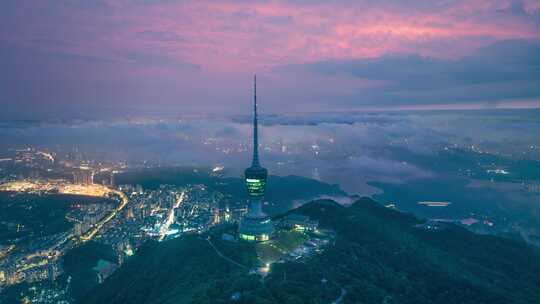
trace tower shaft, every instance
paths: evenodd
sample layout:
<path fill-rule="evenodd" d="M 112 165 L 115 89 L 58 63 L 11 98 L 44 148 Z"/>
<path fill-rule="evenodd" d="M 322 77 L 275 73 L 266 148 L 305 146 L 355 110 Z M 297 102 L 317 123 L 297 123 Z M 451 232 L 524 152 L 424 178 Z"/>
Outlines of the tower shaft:
<path fill-rule="evenodd" d="M 253 109 L 254 113 L 253 118 L 253 151 L 252 166 L 260 166 L 259 156 L 258 149 L 258 129 L 257 98 L 257 93 L 256 74 L 254 77 L 254 105 Z"/>

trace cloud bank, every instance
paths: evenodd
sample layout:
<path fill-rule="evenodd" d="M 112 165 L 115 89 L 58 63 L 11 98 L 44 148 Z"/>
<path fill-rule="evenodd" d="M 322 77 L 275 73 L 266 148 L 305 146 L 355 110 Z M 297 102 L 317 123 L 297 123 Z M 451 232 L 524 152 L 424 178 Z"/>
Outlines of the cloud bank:
<path fill-rule="evenodd" d="M 278 0 L 256 1 L 151 1 L 139 0 L 57 1 L 7 0 L 0 3 L 0 80 L 3 86 L 0 101 L 5 108 L 0 119 L 23 119 L 48 117 L 154 115 L 196 113 L 243 113 L 250 99 L 251 75 L 256 72 L 261 74 L 261 94 L 269 112 L 346 110 L 361 107 L 395 107 L 410 106 L 451 107 L 512 105 L 539 106 L 538 47 L 540 36 L 540 4 L 536 1 L 391 1 L 282 1 Z"/>

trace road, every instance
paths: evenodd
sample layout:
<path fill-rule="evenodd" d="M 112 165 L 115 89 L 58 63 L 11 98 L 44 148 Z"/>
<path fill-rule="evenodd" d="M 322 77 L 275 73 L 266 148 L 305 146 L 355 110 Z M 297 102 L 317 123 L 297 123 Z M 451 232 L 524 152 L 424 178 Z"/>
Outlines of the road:
<path fill-rule="evenodd" d="M 233 264 L 238 266 L 244 269 L 249 270 L 249 268 L 229 258 L 221 253 L 215 246 L 211 241 L 210 236 L 209 238 L 208 236 L 207 241 L 217 254 L 222 258 Z"/>
<path fill-rule="evenodd" d="M 174 221 L 174 211 L 181 205 L 184 200 L 185 196 L 185 191 L 182 191 L 179 198 L 169 211 L 166 221 L 164 222 L 160 228 L 160 234 L 159 241 L 161 241 L 165 238 L 166 234 L 168 231 L 170 226 Z"/>
<path fill-rule="evenodd" d="M 334 304 L 338 304 L 342 303 L 343 299 L 345 296 L 347 292 L 346 291 L 344 288 L 341 288 L 341 292 L 339 297 L 333 302 L 332 303 Z"/>
<path fill-rule="evenodd" d="M 116 216 L 129 202 L 128 198 L 123 192 L 116 190 L 111 189 L 111 193 L 118 195 L 121 199 L 120 204 L 109 214 L 103 218 L 95 225 L 83 235 L 79 238 L 82 243 L 89 241 L 102 229 L 102 227 L 106 224 Z"/>
<path fill-rule="evenodd" d="M 111 189 L 109 193 L 113 193 L 119 196 L 121 200 L 120 203 L 113 211 L 103 218 L 94 226 L 82 236 L 79 238 L 75 238 L 73 232 L 67 233 L 55 243 L 49 247 L 37 253 L 26 256 L 22 258 L 42 257 L 42 260 L 31 264 L 27 264 L 17 268 L 17 272 L 29 270 L 31 268 L 38 267 L 42 267 L 57 260 L 65 253 L 72 248 L 76 246 L 92 239 L 101 229 L 105 225 L 111 220 L 128 204 L 129 200 L 127 196 L 122 192 Z M 1 258 L 7 258 L 7 254 L 6 256 Z M 12 247 L 7 249 L 13 249 Z"/>

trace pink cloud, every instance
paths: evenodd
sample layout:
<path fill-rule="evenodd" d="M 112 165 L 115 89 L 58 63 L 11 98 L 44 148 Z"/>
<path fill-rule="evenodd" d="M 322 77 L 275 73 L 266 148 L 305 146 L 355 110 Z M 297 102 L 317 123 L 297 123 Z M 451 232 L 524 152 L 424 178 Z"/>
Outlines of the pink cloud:
<path fill-rule="evenodd" d="M 497 40 L 513 38 L 538 38 L 540 34 L 538 25 L 532 16 L 539 9 L 535 1 L 525 2 L 522 8 L 526 15 L 521 15 L 511 11 L 511 3 L 507 1 L 459 1 L 454 4 L 415 8 L 414 1 L 408 7 L 402 4 L 365 4 L 353 2 L 348 6 L 327 2 L 300 1 L 295 4 L 284 1 L 249 2 L 235 1 L 168 1 L 142 4 L 131 1 L 107 1 L 107 8 L 91 9 L 86 7 L 68 6 L 62 7 L 52 15 L 65 22 L 50 22 L 45 18 L 30 24 L 18 34 L 20 39 L 27 39 L 38 34 L 45 36 L 56 32 L 62 38 L 75 42 L 67 50 L 80 54 L 93 54 L 113 59 L 117 57 L 116 51 L 128 50 L 163 54 L 201 66 L 204 70 L 226 72 L 250 69 L 258 69 L 286 64 L 310 62 L 327 59 L 376 57 L 387 53 L 416 53 L 438 57 L 453 57 L 463 55 L 481 46 Z M 143 40 L 140 33 L 148 33 Z M 154 40 L 149 33 L 154 33 Z"/>
<path fill-rule="evenodd" d="M 26 67 L 31 75 L 8 75 L 15 100 L 47 98 L 51 100 L 83 100 L 89 104 L 98 100 L 106 104 L 110 101 L 137 102 L 144 105 L 160 100 L 174 108 L 177 104 L 199 106 L 202 99 L 207 107 L 231 109 L 227 104 L 249 99 L 250 84 L 248 75 L 258 71 L 271 89 L 265 94 L 280 106 L 291 106 L 287 99 L 302 100 L 306 103 L 318 102 L 324 107 L 342 98 L 344 106 L 359 101 L 379 102 L 380 95 L 366 96 L 366 92 L 374 92 L 373 86 L 384 88 L 394 83 L 369 79 L 357 79 L 348 75 L 321 75 L 303 74 L 301 80 L 287 72 L 276 73 L 276 67 L 306 64 L 323 61 L 355 60 L 390 55 L 414 54 L 457 61 L 482 47 L 507 39 L 540 39 L 540 2 L 532 0 L 517 2 L 506 0 L 453 1 L 423 0 L 400 1 L 396 0 L 369 1 L 355 0 L 324 1 L 320 0 L 292 0 L 244 1 L 104 0 L 88 1 L 46 0 L 40 1 L 22 0 L 13 5 L 0 4 L 0 42 L 17 48 L 8 50 L 13 58 L 25 63 L 39 50 L 42 62 L 38 68 L 30 64 Z M 36 76 L 35 84 L 44 86 L 27 99 L 27 89 L 17 89 L 20 84 Z M 413 92 L 411 103 L 418 102 L 415 98 L 430 94 L 438 96 L 441 91 Z M 403 100 L 404 91 L 388 93 L 387 100 Z M 83 62 L 59 61 L 61 56 L 84 58 Z M 521 97 L 530 97 L 535 92 L 531 89 Z M 65 74 L 61 77 L 51 77 L 48 73 Z M 19 56 L 19 49 L 29 51 Z M 56 82 L 44 84 L 43 79 Z M 53 93 L 42 94 L 46 88 Z M 522 96 L 514 92 L 510 97 Z"/>

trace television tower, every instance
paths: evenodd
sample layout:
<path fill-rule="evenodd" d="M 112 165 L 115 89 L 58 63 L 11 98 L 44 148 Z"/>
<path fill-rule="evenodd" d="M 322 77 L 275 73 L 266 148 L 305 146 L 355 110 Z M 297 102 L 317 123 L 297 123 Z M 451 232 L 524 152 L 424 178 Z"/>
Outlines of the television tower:
<path fill-rule="evenodd" d="M 251 166 L 245 170 L 245 180 L 249 201 L 248 212 L 241 222 L 239 229 L 239 237 L 244 240 L 251 241 L 265 241 L 269 239 L 274 231 L 274 227 L 272 221 L 262 210 L 262 200 L 265 193 L 268 171 L 260 165 L 258 146 L 258 124 L 256 74 L 254 77 L 254 92 L 253 115 L 253 154 Z"/>

